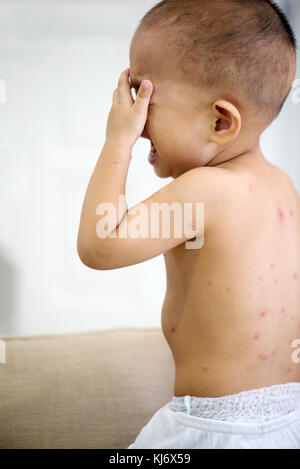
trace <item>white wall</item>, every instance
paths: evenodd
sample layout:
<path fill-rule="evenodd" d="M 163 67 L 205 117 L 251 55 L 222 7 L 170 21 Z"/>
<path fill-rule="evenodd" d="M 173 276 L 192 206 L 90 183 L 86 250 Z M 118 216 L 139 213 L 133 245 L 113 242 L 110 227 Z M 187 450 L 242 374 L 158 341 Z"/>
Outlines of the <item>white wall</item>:
<path fill-rule="evenodd" d="M 299 139 L 300 121 L 300 103 L 296 104 L 293 99 L 296 92 L 299 101 L 300 94 L 299 89 L 293 89 L 290 94 L 280 115 L 264 133 L 261 140 L 262 148 L 267 159 L 271 161 L 278 166 L 284 169 L 291 177 L 299 192 L 300 192 L 300 143 Z M 293 0 L 277 0 L 277 4 L 281 6 L 287 14 L 296 33 L 298 42 L 298 61 L 296 78 L 300 80 L 300 56 L 299 52 L 300 48 L 300 3 Z"/>
<path fill-rule="evenodd" d="M 0 102 L 0 178 L 0 334 L 29 334 L 59 333 L 116 327 L 151 327 L 160 325 L 160 314 L 165 288 L 165 270 L 162 256 L 139 265 L 113 271 L 97 272 L 89 269 L 80 263 L 76 250 L 76 239 L 82 202 L 89 179 L 103 144 L 108 112 L 120 72 L 129 65 L 128 52 L 131 37 L 141 16 L 156 2 L 145 0 L 0 0 L 0 78 L 2 85 L 2 98 Z M 283 113 L 264 136 L 263 145 L 267 157 L 288 171 L 300 189 L 297 127 L 299 122 L 300 105 L 294 105 L 290 99 Z M 130 206 L 144 199 L 171 180 L 158 180 L 147 161 L 149 144 L 141 139 L 136 145 L 127 183 L 127 199 Z M 3 99 L 3 82 L 6 86 L 6 100 Z M 300 27 L 299 8 L 297 4 L 299 31 Z"/>

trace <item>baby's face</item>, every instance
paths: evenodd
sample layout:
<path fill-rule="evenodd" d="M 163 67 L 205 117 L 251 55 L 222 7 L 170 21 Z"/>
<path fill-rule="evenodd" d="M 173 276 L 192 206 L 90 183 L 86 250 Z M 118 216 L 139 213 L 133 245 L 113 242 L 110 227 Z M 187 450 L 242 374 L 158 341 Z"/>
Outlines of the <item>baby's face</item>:
<path fill-rule="evenodd" d="M 205 95 L 195 88 L 184 82 L 184 78 L 180 76 L 168 66 L 168 59 L 163 63 L 159 54 L 155 55 L 155 47 L 148 47 L 141 41 L 133 41 L 130 54 L 130 78 L 131 84 L 137 91 L 143 79 L 149 79 L 154 87 L 149 106 L 148 117 L 142 137 L 149 139 L 156 148 L 156 156 L 152 162 L 157 175 L 162 178 L 171 177 L 175 178 L 187 171 L 196 167 L 205 166 L 210 160 L 207 150 L 208 145 L 207 140 L 210 132 L 209 121 L 209 107 L 205 102 Z"/>

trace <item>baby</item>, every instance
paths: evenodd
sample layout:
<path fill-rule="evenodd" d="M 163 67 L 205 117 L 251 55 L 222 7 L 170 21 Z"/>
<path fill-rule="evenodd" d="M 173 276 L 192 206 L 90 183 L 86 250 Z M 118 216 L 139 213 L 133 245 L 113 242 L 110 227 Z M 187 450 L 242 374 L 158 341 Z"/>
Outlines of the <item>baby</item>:
<path fill-rule="evenodd" d="M 83 205 L 78 237 L 78 254 L 84 264 L 95 270 L 115 269 L 139 263 L 163 254 L 166 262 L 167 288 L 162 310 L 162 330 L 173 355 L 175 367 L 174 394 L 171 401 L 156 412 L 128 448 L 300 448 L 300 366 L 296 349 L 300 336 L 300 198 L 288 175 L 265 159 L 260 147 L 260 136 L 280 112 L 294 81 L 296 69 L 296 40 L 286 17 L 274 2 L 267 0 L 163 0 L 144 16 L 135 33 L 130 47 L 130 67 L 121 74 L 108 119 L 105 144 L 90 180 Z M 152 143 L 149 161 L 158 177 L 175 179 L 140 204 L 128 209 L 125 197 L 126 180 L 133 146 L 141 135 Z M 151 210 L 156 207 L 168 207 L 173 232 L 166 235 L 164 221 L 159 218 L 154 236 Z M 189 218 L 178 217 L 173 207 L 182 209 L 188 205 L 192 207 Z M 204 207 L 204 224 L 199 222 L 199 208 Z M 135 101 L 130 91 L 133 87 L 137 92 Z"/>

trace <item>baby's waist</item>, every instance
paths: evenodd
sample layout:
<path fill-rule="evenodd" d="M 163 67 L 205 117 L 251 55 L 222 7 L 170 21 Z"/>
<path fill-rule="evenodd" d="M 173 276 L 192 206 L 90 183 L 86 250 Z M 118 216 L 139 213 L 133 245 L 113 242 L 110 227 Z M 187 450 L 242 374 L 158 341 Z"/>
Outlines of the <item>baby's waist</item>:
<path fill-rule="evenodd" d="M 294 411 L 300 407 L 300 383 L 293 383 L 292 382 L 282 384 L 240 392 L 240 393 L 213 398 L 197 397 L 189 395 L 173 396 L 172 405 L 173 410 L 208 419 L 229 421 L 256 422 L 263 422 L 281 417 Z"/>
<path fill-rule="evenodd" d="M 298 363 L 293 363 L 291 355 L 284 357 L 279 357 L 275 355 L 268 357 L 263 355 L 256 357 L 239 356 L 237 349 L 230 360 L 227 356 L 209 354 L 209 352 L 191 356 L 190 358 L 186 351 L 178 355 L 178 349 L 176 353 L 172 352 L 174 360 L 175 369 L 174 394 L 176 396 L 188 395 L 202 397 L 217 397 L 225 395 L 234 394 L 250 389 L 254 389 L 272 386 L 286 382 L 300 382 L 300 367 Z"/>

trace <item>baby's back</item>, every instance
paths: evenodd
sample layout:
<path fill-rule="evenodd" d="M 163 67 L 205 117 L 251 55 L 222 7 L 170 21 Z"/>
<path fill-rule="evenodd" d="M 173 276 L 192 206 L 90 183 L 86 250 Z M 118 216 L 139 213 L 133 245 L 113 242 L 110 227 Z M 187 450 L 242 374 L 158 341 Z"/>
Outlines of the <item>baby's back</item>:
<path fill-rule="evenodd" d="M 224 164 L 224 168 L 232 173 L 232 184 L 230 194 L 224 194 L 224 198 L 208 217 L 213 220 L 205 233 L 205 243 L 201 250 L 187 250 L 183 244 L 165 254 L 167 274 L 167 290 L 162 312 L 162 329 L 172 351 L 175 363 L 174 395 L 219 396 L 276 384 L 300 381 L 300 365 L 292 361 L 292 342 L 300 336 L 300 198 L 290 179 L 283 171 L 262 159 L 257 161 L 245 159 Z"/>

